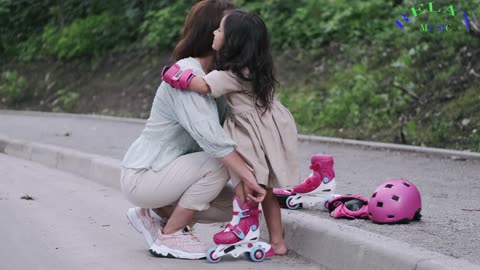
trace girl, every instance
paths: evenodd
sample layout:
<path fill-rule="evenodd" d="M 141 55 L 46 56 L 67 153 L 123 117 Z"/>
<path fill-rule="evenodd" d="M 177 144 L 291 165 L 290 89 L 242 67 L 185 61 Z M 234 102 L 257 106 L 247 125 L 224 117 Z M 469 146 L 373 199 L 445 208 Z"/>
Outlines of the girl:
<path fill-rule="evenodd" d="M 153 255 L 190 259 L 205 258 L 208 247 L 190 232 L 185 232 L 183 228 L 192 222 L 224 222 L 230 219 L 232 191 L 224 185 L 229 181 L 229 170 L 237 172 L 244 183 L 259 194 L 257 199 L 262 200 L 265 190 L 258 184 L 250 170 L 235 150 L 236 144 L 224 131 L 219 122 L 219 110 L 222 106 L 219 99 L 193 92 L 179 92 L 166 83 L 162 83 L 156 93 L 148 120 L 140 135 L 129 148 L 122 162 L 121 188 L 128 200 L 138 207 L 128 209 L 127 217 L 135 229 L 143 235 Z M 204 0 L 193 6 L 185 21 L 183 38 L 175 48 L 174 57 L 181 67 L 192 70 L 201 77 L 211 69 L 215 52 L 211 47 L 213 38 L 211 34 L 219 25 L 225 10 L 233 9 L 228 0 Z"/>
<path fill-rule="evenodd" d="M 286 254 L 287 250 L 282 235 L 281 214 L 279 205 L 272 192 L 273 187 L 284 187 L 299 184 L 296 154 L 297 136 L 296 125 L 291 114 L 274 96 L 275 88 L 277 84 L 274 74 L 274 68 L 266 25 L 258 16 L 239 10 L 235 10 L 228 13 L 222 20 L 218 29 L 214 31 L 213 49 L 217 52 L 216 69 L 202 78 L 197 77 L 189 70 L 183 70 L 177 65 L 164 68 L 162 79 L 178 89 L 186 89 L 205 94 L 210 93 L 215 97 L 225 96 L 230 108 L 229 114 L 224 124 L 224 129 L 238 145 L 237 151 L 251 168 L 259 184 L 266 187 L 267 193 L 262 203 L 273 249 L 276 255 Z M 231 178 L 237 198 L 234 199 L 234 217 L 225 230 L 215 235 L 214 240 L 216 244 L 233 244 L 251 237 L 258 237 L 258 229 L 256 235 L 252 231 L 258 227 L 258 205 L 252 206 L 244 201 L 253 202 L 252 191 L 245 187 L 235 174 L 231 172 Z"/>

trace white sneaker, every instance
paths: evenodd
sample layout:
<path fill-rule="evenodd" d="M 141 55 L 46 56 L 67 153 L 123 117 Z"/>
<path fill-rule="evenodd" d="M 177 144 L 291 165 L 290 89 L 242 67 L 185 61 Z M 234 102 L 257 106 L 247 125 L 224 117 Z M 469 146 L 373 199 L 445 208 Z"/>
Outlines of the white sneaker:
<path fill-rule="evenodd" d="M 208 250 L 208 246 L 193 235 L 192 231 L 181 230 L 175 233 L 166 235 L 159 231 L 155 243 L 151 246 L 149 251 L 153 255 L 157 257 L 164 257 L 186 259 L 205 259 Z"/>
<path fill-rule="evenodd" d="M 164 218 L 160 220 L 151 217 L 149 213 L 149 209 L 136 207 L 128 209 L 126 216 L 130 223 L 138 232 L 142 234 L 147 242 L 148 248 L 156 241 L 158 231 L 161 231 L 165 225 L 168 219 Z"/>

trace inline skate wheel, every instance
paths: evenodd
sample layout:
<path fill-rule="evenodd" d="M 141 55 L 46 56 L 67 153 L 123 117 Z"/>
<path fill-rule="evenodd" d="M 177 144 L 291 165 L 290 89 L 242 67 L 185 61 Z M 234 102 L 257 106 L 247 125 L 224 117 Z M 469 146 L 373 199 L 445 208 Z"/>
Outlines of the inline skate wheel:
<path fill-rule="evenodd" d="M 291 202 L 293 200 L 294 196 L 289 196 L 286 201 L 286 205 L 288 209 L 295 210 L 299 208 L 300 208 L 300 204 L 295 204 Z"/>
<path fill-rule="evenodd" d="M 207 258 L 208 262 L 213 263 L 218 263 L 221 259 L 221 257 L 215 258 L 214 255 L 215 252 L 217 247 L 215 246 L 211 248 L 210 248 L 207 253 Z"/>
<path fill-rule="evenodd" d="M 253 248 L 250 253 L 250 259 L 255 262 L 260 262 L 264 260 L 265 256 L 265 250 L 261 246 L 257 246 Z"/>

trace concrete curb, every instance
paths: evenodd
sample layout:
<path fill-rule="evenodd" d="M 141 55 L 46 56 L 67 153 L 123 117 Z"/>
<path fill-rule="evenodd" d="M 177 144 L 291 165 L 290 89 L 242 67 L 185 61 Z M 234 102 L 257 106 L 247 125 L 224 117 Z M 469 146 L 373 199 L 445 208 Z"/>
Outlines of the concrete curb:
<path fill-rule="evenodd" d="M 29 142 L 20 140 L 11 139 L 5 136 L 0 135 L 0 152 L 9 155 L 36 162 L 47 166 L 53 168 L 68 172 L 96 181 L 106 186 L 119 189 L 120 169 L 120 161 L 115 159 L 98 155 L 86 153 L 72 149 L 38 143 Z"/>
<path fill-rule="evenodd" d="M 298 135 L 298 140 L 301 142 L 326 143 L 345 145 L 375 149 L 419 153 L 445 157 L 455 159 L 469 159 L 480 160 L 480 153 L 475 152 L 451 150 L 438 148 L 413 146 L 389 143 L 384 143 L 346 139 L 309 135 Z M 40 116 L 54 117 L 97 120 L 119 122 L 141 124 L 145 124 L 146 120 L 142 119 L 119 117 L 108 116 L 92 114 L 81 114 L 59 113 L 28 111 L 0 110 L 0 114 L 13 115 Z"/>
<path fill-rule="evenodd" d="M 469 270 L 479 270 L 480 266 L 464 260 L 455 259 L 436 252 L 413 246 L 404 242 L 366 231 L 330 220 L 305 214 L 300 211 L 291 211 L 285 210 L 282 214 L 282 218 L 285 229 L 285 240 L 298 254 L 322 265 L 329 269 L 342 270 L 349 270 L 353 269 L 360 270 L 384 269 L 393 270 L 452 270 L 456 269 Z M 265 236 L 268 232 L 263 226 L 262 232 Z"/>
<path fill-rule="evenodd" d="M 106 121 L 123 122 L 130 123 L 145 124 L 146 120 L 142 119 L 122 117 L 118 117 L 102 115 L 92 114 L 84 114 L 62 113 L 45 112 L 31 111 L 26 111 L 4 110 L 0 110 L 0 114 L 11 115 L 39 116 L 50 117 L 69 118 L 82 119 L 101 120 Z"/>
<path fill-rule="evenodd" d="M 346 139 L 327 137 L 316 136 L 308 135 L 298 135 L 299 141 L 307 142 L 340 144 L 345 145 L 360 147 L 364 147 L 374 149 L 380 149 L 394 151 L 410 152 L 426 154 L 445 157 L 455 159 L 475 159 L 480 160 L 480 153 L 474 152 L 453 150 L 437 148 L 427 147 L 422 147 L 389 143 L 385 143 L 365 141 Z"/>
<path fill-rule="evenodd" d="M 480 270 L 480 266 L 464 260 L 455 259 L 438 253 L 415 247 L 403 242 L 392 239 L 356 228 L 334 222 L 334 221 L 308 215 L 299 211 L 292 211 L 284 210 L 282 215 L 286 240 L 290 248 L 302 256 L 330 269 L 341 270 L 349 270 L 353 269 L 364 270 L 384 269 L 395 270 L 445 270 L 449 269 Z M 5 154 L 40 163 L 50 167 L 65 171 L 96 181 L 106 186 L 119 189 L 120 169 L 120 160 L 82 152 L 66 148 L 12 139 L 0 135 L 0 152 Z M 265 225 L 262 230 L 263 235 L 267 235 Z"/>

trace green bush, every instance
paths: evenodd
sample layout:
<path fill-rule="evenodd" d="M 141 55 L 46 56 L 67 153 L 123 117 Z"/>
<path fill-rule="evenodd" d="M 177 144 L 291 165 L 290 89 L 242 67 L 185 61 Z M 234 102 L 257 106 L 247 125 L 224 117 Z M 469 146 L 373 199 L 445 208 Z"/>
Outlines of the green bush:
<path fill-rule="evenodd" d="M 1 73 L 0 86 L 0 102 L 8 104 L 13 104 L 20 101 L 24 98 L 27 85 L 26 79 L 14 71 L 5 71 Z"/>
<path fill-rule="evenodd" d="M 320 113 L 323 105 L 319 95 L 315 88 L 305 88 L 298 91 L 294 91 L 291 89 L 282 89 L 278 92 L 277 96 L 282 103 L 287 107 L 292 114 L 294 118 L 297 125 L 299 132 L 305 134 L 310 134 L 315 133 L 319 131 L 320 126 L 318 122 L 318 116 Z"/>
<path fill-rule="evenodd" d="M 15 49 L 15 56 L 16 54 L 20 61 L 27 61 L 27 62 L 32 60 L 39 59 L 43 56 L 44 56 L 43 47 L 43 40 L 41 35 L 32 35 L 29 39 L 17 45 Z"/>
<path fill-rule="evenodd" d="M 52 4 L 50 0 L 42 1 L 14 0 L 0 0 L 0 55 L 10 55 L 15 54 L 15 45 L 29 39 L 31 35 L 41 32 L 42 28 L 51 18 L 48 13 L 48 6 Z"/>
<path fill-rule="evenodd" d="M 48 53 L 60 58 L 70 58 L 79 56 L 100 54 L 109 50 L 127 43 L 129 36 L 129 30 L 126 26 L 124 18 L 104 13 L 106 14 L 98 15 L 76 20 L 71 24 L 61 30 L 52 25 L 47 26 L 43 32 L 44 48 Z"/>
<path fill-rule="evenodd" d="M 291 40 L 290 36 L 292 33 L 285 26 L 290 17 L 295 14 L 297 9 L 303 6 L 311 0 L 300 0 L 294 1 L 276 0 L 256 1 L 236 0 L 236 5 L 241 8 L 258 15 L 264 20 L 270 32 L 272 45 L 276 48 L 288 48 L 291 44 Z"/>
<path fill-rule="evenodd" d="M 56 99 L 52 102 L 53 110 L 54 111 L 58 112 L 62 111 L 71 112 L 74 107 L 78 101 L 80 97 L 79 93 L 68 91 L 62 90 L 58 90 L 56 94 L 57 95 Z"/>
<path fill-rule="evenodd" d="M 328 136 L 339 136 L 343 135 L 355 137 L 365 137 L 377 133 L 381 134 L 385 133 L 390 134 L 391 127 L 397 127 L 399 131 L 402 123 L 398 119 L 404 115 L 411 102 L 411 97 L 399 82 L 396 87 L 395 81 L 394 68 L 371 69 L 364 65 L 359 64 L 345 70 L 337 69 L 321 89 L 313 84 L 306 86 L 299 91 L 294 91 L 290 89 L 281 89 L 278 96 L 282 102 L 293 114 L 300 132 L 305 133 L 313 133 Z M 413 85 L 406 85 L 412 91 Z"/>
<path fill-rule="evenodd" d="M 148 47 L 172 48 L 177 43 L 182 32 L 185 18 L 195 1 L 189 0 L 182 0 L 180 1 L 176 1 L 170 5 L 162 9 L 154 11 L 149 11 L 146 15 L 145 19 L 140 28 L 140 33 L 144 36 L 143 43 Z"/>
<path fill-rule="evenodd" d="M 468 11 L 471 20 L 480 14 L 480 0 L 470 0 L 451 3 L 455 6 L 456 16 L 428 12 L 415 17 L 411 13 L 411 7 L 425 2 L 411 0 L 395 1 L 372 0 L 366 1 L 334 0 L 235 0 L 237 6 L 260 15 L 268 25 L 274 50 L 301 64 L 286 61 L 279 70 L 286 74 L 278 96 L 294 115 L 300 132 L 353 138 L 374 139 L 412 144 L 457 148 L 480 149 L 479 112 L 473 111 L 479 101 L 473 90 L 480 87 L 476 82 L 480 67 L 477 59 L 480 55 L 480 38 L 466 31 L 462 23 L 464 10 Z M 159 48 L 169 52 L 179 39 L 187 12 L 196 0 L 144 0 L 140 1 L 118 0 L 91 1 L 75 0 L 56 1 L 0 0 L 0 56 L 5 63 L 3 56 L 13 57 L 13 64 L 17 60 L 29 61 L 48 56 L 67 59 L 79 56 L 101 55 L 111 50 Z M 21 76 L 4 73 L 2 77 L 2 96 L 5 101 L 16 102 L 25 98 L 25 81 Z M 73 92 L 59 91 L 55 97 L 55 110 L 72 110 L 80 96 Z M 447 23 L 457 27 L 453 32 L 422 32 L 422 25 Z M 411 20 L 401 30 L 395 23 L 405 12 Z M 435 7 L 445 9 L 450 3 L 434 3 Z"/>
<path fill-rule="evenodd" d="M 135 46 L 139 40 L 146 47 L 160 47 L 170 49 L 175 45 L 181 33 L 185 16 L 196 0 L 150 0 L 140 1 L 117 0 L 93 1 L 67 0 L 59 2 L 52 0 L 39 1 L 23 0 L 0 0 L 0 29 L 3 34 L 0 39 L 0 54 L 6 52 L 19 55 L 27 59 L 34 59 L 35 54 L 40 55 L 44 52 L 38 49 L 38 42 L 30 43 L 39 40 L 38 36 L 43 30 L 44 46 L 48 53 L 66 58 L 81 55 L 91 55 L 101 53 L 113 47 Z M 260 15 L 269 27 L 274 48 L 279 49 L 296 49 L 300 55 L 317 55 L 324 46 L 333 42 L 339 44 L 372 44 L 400 48 L 409 47 L 421 42 L 436 43 L 456 47 L 472 43 L 478 45 L 478 39 L 464 31 L 455 31 L 447 33 L 433 34 L 420 31 L 421 24 L 430 23 L 450 23 L 461 27 L 462 10 L 471 11 L 470 14 L 478 13 L 479 0 L 472 0 L 455 3 L 456 17 L 447 17 L 443 14 L 430 13 L 412 17 L 410 8 L 415 5 L 413 1 L 404 1 L 398 5 L 393 5 L 394 1 L 372 0 L 367 1 L 327 0 L 299 0 L 295 1 L 275 0 L 257 1 L 235 0 L 237 6 Z M 395 20 L 402 20 L 402 13 L 408 13 L 411 23 L 404 23 L 405 29 L 401 30 L 395 25 Z M 19 43 L 19 48 L 14 50 Z"/>
<path fill-rule="evenodd" d="M 417 132 L 410 137 L 409 143 L 422 144 L 437 147 L 443 147 L 448 144 L 451 148 L 460 149 L 467 149 L 480 152 L 480 116 L 478 113 L 478 104 L 480 104 L 480 95 L 478 91 L 480 87 L 480 83 L 476 82 L 455 98 L 451 102 L 437 105 L 433 108 L 426 108 L 424 114 L 417 116 L 417 121 L 421 122 L 423 126 L 427 128 L 417 130 Z"/>
<path fill-rule="evenodd" d="M 37 36 L 41 33 L 44 27 L 49 24 L 58 26 L 60 28 L 70 23 L 74 20 L 88 15 L 88 11 L 92 10 L 89 4 L 96 1 L 68 0 L 59 1 L 53 0 L 44 0 L 40 1 L 26 0 L 0 0 L 0 31 L 3 35 L 0 35 L 0 53 L 9 56 L 16 56 L 16 45 L 32 39 L 32 37 Z M 23 44 L 22 52 L 28 51 L 32 52 L 32 48 L 26 48 L 27 44 Z"/>
<path fill-rule="evenodd" d="M 266 1 L 237 1 L 239 6 L 257 14 L 264 19 L 271 33 L 273 46 L 280 49 L 291 48 L 301 49 L 308 53 L 316 53 L 322 45 L 332 42 L 354 42 L 363 39 L 367 36 L 371 36 L 378 31 L 385 30 L 387 26 L 385 22 L 393 17 L 393 9 L 391 3 L 380 0 L 358 1 L 302 0 L 294 1 L 274 0 Z"/>

